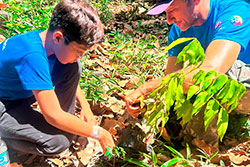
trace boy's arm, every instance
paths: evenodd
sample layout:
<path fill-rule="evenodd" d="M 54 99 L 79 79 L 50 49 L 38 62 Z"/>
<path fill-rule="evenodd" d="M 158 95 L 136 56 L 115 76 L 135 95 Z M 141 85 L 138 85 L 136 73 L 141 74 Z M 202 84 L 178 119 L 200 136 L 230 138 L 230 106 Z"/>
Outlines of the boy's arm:
<path fill-rule="evenodd" d="M 231 67 L 237 58 L 239 54 L 241 48 L 240 44 L 237 43 L 232 41 L 220 39 L 218 39 L 211 42 L 206 50 L 205 55 L 205 59 L 203 63 L 200 67 L 199 69 L 194 70 L 190 73 L 186 74 L 185 82 L 188 83 L 192 83 L 192 76 L 200 70 L 203 70 L 207 72 L 210 70 L 214 70 L 220 73 L 226 73 Z M 156 89 L 161 82 L 163 78 L 167 77 L 169 73 L 169 71 L 166 76 L 147 82 L 139 87 L 134 91 L 125 97 L 124 99 L 126 103 L 127 109 L 127 110 L 133 118 L 137 117 L 140 113 L 140 108 L 138 107 L 134 107 L 133 104 L 139 101 L 137 99 L 141 96 L 145 96 L 149 94 L 155 89 Z M 186 93 L 188 89 L 190 85 L 191 84 L 184 84 L 184 90 Z M 177 69 L 180 67 L 176 67 L 172 65 L 173 69 Z M 189 67 L 183 72 L 187 71 L 186 72 L 190 71 Z M 180 70 L 179 70 L 175 72 L 180 72 Z"/>
<path fill-rule="evenodd" d="M 81 107 L 80 118 L 80 119 L 92 124 L 92 125 L 96 125 L 97 123 L 95 119 L 94 115 L 91 110 L 90 107 L 89 103 L 88 102 L 85 97 L 85 95 L 81 89 L 79 85 L 78 85 L 76 94 L 76 98 Z"/>
<path fill-rule="evenodd" d="M 91 137 L 96 139 L 99 140 L 104 152 L 106 151 L 106 147 L 114 148 L 114 142 L 109 132 L 102 128 L 98 126 L 94 126 L 84 121 L 69 113 L 63 111 L 60 106 L 56 95 L 54 91 L 55 90 L 33 90 L 33 93 L 41 109 L 41 111 L 43 115 L 47 122 L 57 128 L 70 133 L 82 136 Z"/>

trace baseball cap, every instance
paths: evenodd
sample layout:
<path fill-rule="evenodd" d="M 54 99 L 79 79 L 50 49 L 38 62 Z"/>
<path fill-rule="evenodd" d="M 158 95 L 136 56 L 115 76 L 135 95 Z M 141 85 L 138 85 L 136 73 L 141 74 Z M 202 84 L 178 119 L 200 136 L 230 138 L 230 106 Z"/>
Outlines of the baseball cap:
<path fill-rule="evenodd" d="M 146 13 L 149 15 L 156 15 L 160 14 L 166 10 L 171 4 L 174 0 L 157 0 L 156 5 Z"/>

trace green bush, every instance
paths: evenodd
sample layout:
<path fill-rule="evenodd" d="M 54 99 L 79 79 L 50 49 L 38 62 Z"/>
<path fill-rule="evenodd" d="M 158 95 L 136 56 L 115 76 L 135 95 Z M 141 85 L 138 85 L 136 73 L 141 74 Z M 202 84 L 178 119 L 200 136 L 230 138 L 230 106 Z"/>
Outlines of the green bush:
<path fill-rule="evenodd" d="M 55 5 L 57 4 L 58 0 L 32 0 L 28 1 L 12 0 L 3 0 L 4 3 L 8 4 L 8 7 L 3 10 L 7 12 L 8 13 L 7 18 L 2 15 L 0 15 L 0 16 L 3 21 L 2 27 L 0 31 L 1 34 L 5 36 L 5 38 L 8 38 L 15 35 L 33 30 L 44 30 L 48 28 L 49 21 L 51 17 L 52 11 Z"/>

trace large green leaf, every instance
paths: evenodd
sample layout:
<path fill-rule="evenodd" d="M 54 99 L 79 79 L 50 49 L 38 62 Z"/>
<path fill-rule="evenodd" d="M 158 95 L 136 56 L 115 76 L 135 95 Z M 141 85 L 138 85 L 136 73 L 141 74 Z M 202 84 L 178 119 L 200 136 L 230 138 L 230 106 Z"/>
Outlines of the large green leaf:
<path fill-rule="evenodd" d="M 216 99 L 221 99 L 227 94 L 231 84 L 231 79 L 228 79 L 225 85 L 219 92 L 216 96 Z"/>
<path fill-rule="evenodd" d="M 192 79 L 194 82 L 195 80 L 194 85 L 196 85 L 202 82 L 204 79 L 206 75 L 206 72 L 204 70 L 200 70 L 200 71 L 193 75 Z"/>
<path fill-rule="evenodd" d="M 228 125 L 228 116 L 229 118 L 227 111 L 223 108 L 221 108 L 219 113 L 218 115 L 217 128 L 218 134 L 220 138 L 220 140 L 221 142 L 226 132 Z"/>
<path fill-rule="evenodd" d="M 177 118 L 178 119 L 182 118 L 186 112 L 190 113 L 191 111 L 192 113 L 193 107 L 192 103 L 188 100 L 186 100 L 181 107 L 180 107 L 176 110 Z"/>
<path fill-rule="evenodd" d="M 165 49 L 164 51 L 167 51 L 176 46 L 182 43 L 192 40 L 196 39 L 194 38 L 180 38 L 174 41 L 166 48 Z"/>
<path fill-rule="evenodd" d="M 219 109 L 219 105 L 216 100 L 212 99 L 213 100 L 210 100 L 207 104 L 204 114 L 204 123 L 205 131 L 206 131 L 209 125 L 216 115 L 218 113 Z"/>
<path fill-rule="evenodd" d="M 193 114 L 199 111 L 203 106 L 204 105 L 207 103 L 208 99 L 207 100 L 208 96 L 208 93 L 206 91 L 202 91 L 204 92 L 199 93 L 196 98 L 194 103 L 193 104 L 194 107 Z"/>
<path fill-rule="evenodd" d="M 228 79 L 228 77 L 226 75 L 222 74 L 220 75 L 219 75 L 213 83 L 208 89 L 207 91 L 209 95 L 212 95 L 218 92 L 226 83 Z"/>
<path fill-rule="evenodd" d="M 176 109 L 182 106 L 182 105 L 185 101 L 185 97 L 183 89 L 183 85 L 182 84 L 178 84 L 177 91 L 176 89 L 176 94 L 175 109 L 173 110 L 178 110 Z"/>
<path fill-rule="evenodd" d="M 157 120 L 161 117 L 162 112 L 160 111 L 165 107 L 162 105 L 158 107 L 157 110 L 156 110 L 149 116 L 148 120 L 148 124 L 152 126 L 153 125 L 155 125 Z"/>
<path fill-rule="evenodd" d="M 188 100 L 193 97 L 193 95 L 199 91 L 199 86 L 193 85 L 189 87 L 187 96 L 187 100 Z"/>
<path fill-rule="evenodd" d="M 245 93 L 246 89 L 246 87 L 242 84 L 238 84 L 238 85 L 234 94 L 232 98 L 228 101 L 227 106 L 227 107 L 231 106 L 229 112 L 230 112 L 236 108 L 238 104 L 238 100 L 241 99 L 242 95 Z"/>
<path fill-rule="evenodd" d="M 188 54 L 187 59 L 189 63 L 188 66 L 190 65 L 194 65 L 198 63 L 200 61 L 198 60 L 197 59 L 197 58 L 199 55 L 198 51 L 199 43 L 197 40 L 193 40 L 191 43 L 190 41 L 189 48 L 186 52 L 187 56 Z"/>
<path fill-rule="evenodd" d="M 238 85 L 237 81 L 236 81 L 232 79 L 230 83 L 230 86 L 227 93 L 226 94 L 222 99 L 221 102 L 221 104 L 223 104 L 227 102 L 228 102 L 228 100 L 232 98 L 232 97 L 235 93 L 236 89 L 237 89 Z"/>
<path fill-rule="evenodd" d="M 166 106 L 166 110 L 169 111 L 171 107 L 174 103 L 176 95 L 177 85 L 177 78 L 173 78 L 170 82 L 169 84 L 167 93 L 165 97 Z"/>
<path fill-rule="evenodd" d="M 213 70 L 210 70 L 206 75 L 203 81 L 203 84 L 201 90 L 205 90 L 206 89 L 210 86 L 213 81 L 214 78 L 217 74 L 217 72 Z"/>

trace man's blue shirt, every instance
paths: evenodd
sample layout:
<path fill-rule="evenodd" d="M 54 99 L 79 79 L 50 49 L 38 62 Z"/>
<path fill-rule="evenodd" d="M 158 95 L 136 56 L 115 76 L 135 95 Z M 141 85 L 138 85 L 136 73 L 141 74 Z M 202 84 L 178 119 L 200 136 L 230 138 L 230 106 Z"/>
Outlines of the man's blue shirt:
<path fill-rule="evenodd" d="M 250 38 L 250 5 L 244 1 L 240 0 L 210 0 L 210 10 L 207 18 L 204 23 L 200 26 L 194 27 L 190 27 L 187 31 L 182 31 L 175 25 L 172 26 L 168 37 L 169 44 L 179 38 L 186 37 L 194 37 L 198 39 L 204 49 L 205 50 L 212 41 L 218 39 L 223 39 L 235 42 L 241 44 L 241 50 L 239 55 L 237 59 L 242 61 L 247 64 L 250 64 L 250 42 L 249 44 Z M 169 56 L 177 56 L 185 45 L 186 44 L 181 44 L 169 50 Z"/>
<path fill-rule="evenodd" d="M 18 35 L 10 38 L 4 41 L 0 45 L 0 99 L 10 100 L 14 100 L 29 97 L 33 95 L 32 90 L 49 90 L 53 89 L 53 85 L 51 79 L 51 74 L 55 59 L 54 55 L 47 57 L 46 51 L 42 43 L 42 41 L 39 35 L 40 31 L 32 31 L 27 33 Z"/>

